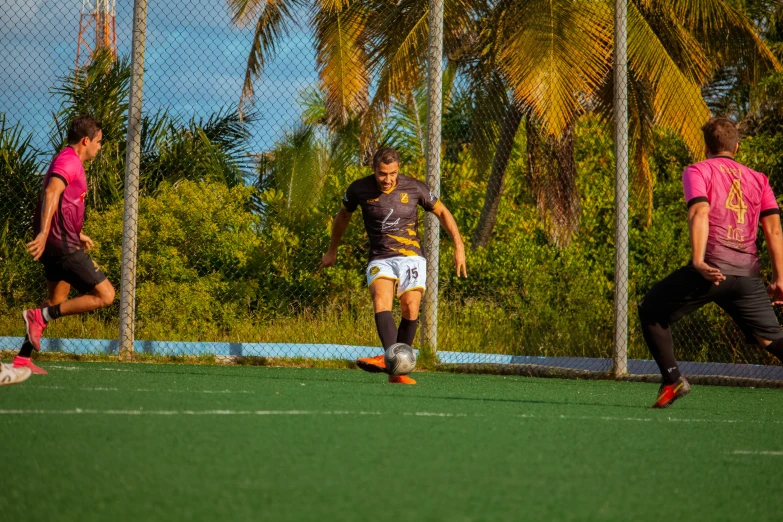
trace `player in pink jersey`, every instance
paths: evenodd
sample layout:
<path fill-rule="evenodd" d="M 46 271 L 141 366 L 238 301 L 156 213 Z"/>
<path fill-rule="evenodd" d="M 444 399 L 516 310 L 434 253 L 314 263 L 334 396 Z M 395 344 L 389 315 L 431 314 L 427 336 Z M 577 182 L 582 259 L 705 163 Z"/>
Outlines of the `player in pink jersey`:
<path fill-rule="evenodd" d="M 85 198 L 88 189 L 84 164 L 94 158 L 101 149 L 102 132 L 100 124 L 91 116 L 80 116 L 73 121 L 69 128 L 67 136 L 68 144 L 54 159 L 43 180 L 42 190 L 34 218 L 34 240 L 27 245 L 29 253 L 43 264 L 47 280 L 48 296 L 39 309 L 27 310 L 23 312 L 27 336 L 18 356 L 13 361 L 14 368 L 29 367 L 33 373 L 42 374 L 47 373 L 31 361 L 32 349 L 39 350 L 41 335 L 48 322 L 63 316 L 77 314 L 108 306 L 114 301 L 115 290 L 104 274 L 85 252 L 93 247 L 92 239 L 82 233 L 85 207 Z M 81 294 L 73 299 L 67 300 L 72 287 Z"/>
<path fill-rule="evenodd" d="M 783 304 L 783 235 L 781 231 L 780 210 L 766 176 L 733 160 L 739 145 L 739 136 L 736 126 L 728 118 L 713 118 L 703 128 L 708 160 L 688 166 L 683 173 L 683 186 L 689 214 L 688 219 L 692 250 L 692 262 L 654 285 L 639 305 L 639 314 L 644 338 L 664 378 L 654 408 L 665 408 L 690 391 L 689 383 L 680 373 L 674 355 L 670 325 L 706 304 L 713 301 L 730 315 L 750 343 L 758 344 L 783 361 L 783 333 L 772 308 L 772 304 Z M 760 276 L 759 259 L 755 243 L 759 222 L 765 234 L 773 271 L 773 281 L 767 289 Z"/>

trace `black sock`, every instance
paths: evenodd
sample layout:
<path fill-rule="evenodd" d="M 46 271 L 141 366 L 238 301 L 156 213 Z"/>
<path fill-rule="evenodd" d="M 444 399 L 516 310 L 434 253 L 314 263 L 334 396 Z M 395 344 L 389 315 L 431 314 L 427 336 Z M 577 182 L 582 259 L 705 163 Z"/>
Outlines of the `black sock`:
<path fill-rule="evenodd" d="M 647 317 L 645 312 L 640 310 L 640 318 L 641 326 L 644 338 L 649 349 L 660 369 L 664 384 L 672 384 L 680 378 L 680 372 L 673 351 L 673 338 L 669 327 L 664 327 L 658 322 Z"/>
<path fill-rule="evenodd" d="M 26 336 L 18 355 L 22 357 L 29 358 L 31 357 L 32 352 L 34 348 L 27 338 Z"/>
<path fill-rule="evenodd" d="M 394 344 L 395 344 L 397 336 L 397 328 L 391 311 L 386 311 L 382 312 L 375 313 L 375 320 L 378 333 L 384 349 L 386 349 Z"/>
<path fill-rule="evenodd" d="M 401 320 L 397 333 L 397 337 L 396 339 L 398 343 L 403 343 L 412 346 L 414 342 L 419 320 L 418 319 L 410 320 L 403 317 Z"/>
<path fill-rule="evenodd" d="M 778 339 L 771 342 L 766 348 L 767 351 L 771 353 L 775 356 L 783 363 L 783 339 Z"/>
<path fill-rule="evenodd" d="M 42 312 L 45 323 L 51 321 L 61 317 L 60 304 L 43 308 Z"/>

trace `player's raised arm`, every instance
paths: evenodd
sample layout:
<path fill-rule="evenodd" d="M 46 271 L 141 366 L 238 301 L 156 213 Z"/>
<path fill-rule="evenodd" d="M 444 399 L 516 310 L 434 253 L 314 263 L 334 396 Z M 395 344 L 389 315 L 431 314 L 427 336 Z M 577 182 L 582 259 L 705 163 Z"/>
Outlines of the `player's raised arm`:
<path fill-rule="evenodd" d="M 321 264 L 321 268 L 333 266 L 336 262 L 338 247 L 350 222 L 352 215 L 352 213 L 343 208 L 341 208 L 336 215 L 333 221 L 330 244 L 329 248 L 322 258 Z"/>
<path fill-rule="evenodd" d="M 454 258 L 457 277 L 467 277 L 464 245 L 457 225 L 451 213 L 440 200 L 432 211 L 438 218 L 441 224 L 453 241 L 455 246 Z"/>
<path fill-rule="evenodd" d="M 60 176 L 53 175 L 50 179 L 44 191 L 43 197 L 44 199 L 41 208 L 41 228 L 34 240 L 27 244 L 27 249 L 36 261 L 43 255 L 50 229 L 52 220 L 57 209 L 62 195 L 66 188 L 66 184 Z"/>
<path fill-rule="evenodd" d="M 783 232 L 781 228 L 780 212 L 767 215 L 761 218 L 761 225 L 764 232 L 769 253 L 773 272 L 773 278 L 772 283 L 768 286 L 768 291 L 774 304 L 783 304 Z"/>
<path fill-rule="evenodd" d="M 692 252 L 692 259 L 693 267 L 706 279 L 717 285 L 722 281 L 726 279 L 719 269 L 708 265 L 705 261 L 705 255 L 709 232 L 709 217 L 710 205 L 705 200 L 691 205 L 689 209 L 688 223 L 690 233 Z"/>

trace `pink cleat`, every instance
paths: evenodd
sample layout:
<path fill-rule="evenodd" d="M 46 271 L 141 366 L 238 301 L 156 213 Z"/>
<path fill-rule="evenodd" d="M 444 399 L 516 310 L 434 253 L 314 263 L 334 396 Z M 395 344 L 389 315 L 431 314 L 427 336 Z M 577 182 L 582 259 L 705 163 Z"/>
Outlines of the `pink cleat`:
<path fill-rule="evenodd" d="M 13 368 L 29 368 L 33 374 L 44 375 L 48 374 L 48 372 L 33 363 L 31 358 L 29 357 L 16 356 L 13 362 Z"/>
<path fill-rule="evenodd" d="M 42 333 L 46 326 L 46 322 L 44 321 L 41 309 L 32 309 L 23 311 L 23 317 L 25 321 L 28 340 L 30 341 L 36 351 L 40 351 L 40 342 Z"/>

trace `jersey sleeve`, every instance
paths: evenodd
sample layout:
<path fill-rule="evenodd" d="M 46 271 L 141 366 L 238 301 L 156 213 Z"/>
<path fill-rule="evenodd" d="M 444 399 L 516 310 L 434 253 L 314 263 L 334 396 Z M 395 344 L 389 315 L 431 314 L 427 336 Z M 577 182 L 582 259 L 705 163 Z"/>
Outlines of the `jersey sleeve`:
<path fill-rule="evenodd" d="M 692 165 L 685 169 L 682 176 L 683 187 L 685 198 L 688 208 L 697 203 L 704 202 L 709 202 L 706 184 L 702 172 L 696 166 Z"/>
<path fill-rule="evenodd" d="M 769 183 L 768 179 L 764 178 L 764 186 L 762 190 L 761 207 L 760 217 L 765 217 L 769 215 L 778 214 L 780 216 L 781 212 L 773 191 Z"/>
<path fill-rule="evenodd" d="M 54 161 L 51 167 L 51 175 L 59 178 L 67 185 L 71 184 L 77 177 L 82 167 L 81 161 L 77 157 L 61 154 Z"/>
<path fill-rule="evenodd" d="M 357 186 L 355 181 L 348 188 L 344 196 L 342 201 L 342 205 L 345 210 L 349 212 L 354 212 L 357 208 L 360 202 L 358 195 Z"/>
<path fill-rule="evenodd" d="M 418 204 L 426 211 L 431 212 L 440 204 L 440 200 L 433 194 L 425 183 L 418 181 L 416 183 L 418 194 Z"/>

